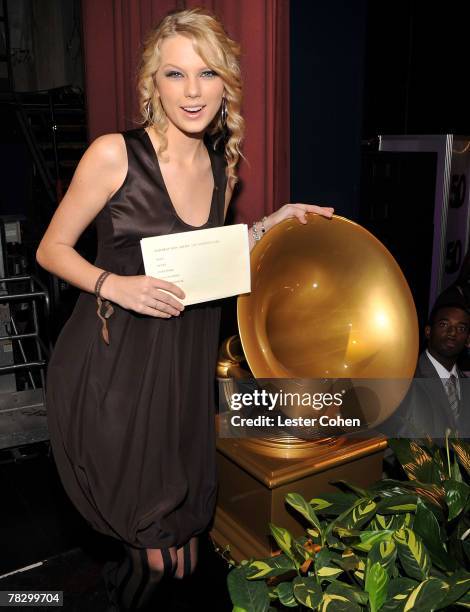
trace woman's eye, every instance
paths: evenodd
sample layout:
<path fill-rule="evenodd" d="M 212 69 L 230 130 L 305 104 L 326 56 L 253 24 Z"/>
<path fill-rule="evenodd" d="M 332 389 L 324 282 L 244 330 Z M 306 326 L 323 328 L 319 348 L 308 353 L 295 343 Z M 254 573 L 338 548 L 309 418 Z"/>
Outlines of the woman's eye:
<path fill-rule="evenodd" d="M 217 73 L 214 71 L 209 69 L 204 71 L 200 74 L 204 77 L 208 77 L 211 78 L 217 76 Z"/>
<path fill-rule="evenodd" d="M 173 70 L 165 73 L 165 75 L 166 77 L 175 78 L 182 76 L 181 72 Z"/>

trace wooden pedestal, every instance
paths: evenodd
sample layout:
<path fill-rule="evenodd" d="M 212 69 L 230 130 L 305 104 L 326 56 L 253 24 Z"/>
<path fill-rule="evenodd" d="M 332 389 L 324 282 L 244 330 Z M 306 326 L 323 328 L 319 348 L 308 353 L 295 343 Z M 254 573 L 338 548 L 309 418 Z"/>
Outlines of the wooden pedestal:
<path fill-rule="evenodd" d="M 276 551 L 274 541 L 269 536 L 268 522 L 288 529 L 295 537 L 305 533 L 293 510 L 284 503 L 286 493 L 295 492 L 302 494 L 307 501 L 324 492 L 338 489 L 328 483 L 335 480 L 346 480 L 363 488 L 382 478 L 382 461 L 387 442 L 382 436 L 366 440 L 343 437 L 313 444 L 310 450 L 302 452 L 302 456 L 285 458 L 264 452 L 262 441 L 238 439 L 217 439 L 217 455 L 219 475 L 219 489 L 217 510 L 211 535 L 216 544 L 223 548 L 229 544 L 231 557 L 238 562 L 242 559 L 268 557 Z"/>

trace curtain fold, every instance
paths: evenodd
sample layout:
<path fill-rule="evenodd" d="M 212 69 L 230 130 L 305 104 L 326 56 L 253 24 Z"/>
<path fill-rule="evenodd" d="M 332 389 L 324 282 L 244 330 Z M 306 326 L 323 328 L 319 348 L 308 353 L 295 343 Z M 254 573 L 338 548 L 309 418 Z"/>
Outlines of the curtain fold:
<path fill-rule="evenodd" d="M 136 76 L 143 40 L 147 31 L 171 10 L 204 6 L 216 14 L 222 21 L 230 37 L 240 43 L 242 52 L 242 70 L 244 86 L 243 114 L 247 123 L 243 152 L 247 160 L 240 163 L 241 188 L 235 199 L 234 221 L 250 224 L 289 200 L 290 188 L 289 71 L 289 0 L 99 0 L 82 0 L 84 55 L 89 137 L 90 141 L 104 133 L 122 131 L 136 126 L 138 118 Z"/>

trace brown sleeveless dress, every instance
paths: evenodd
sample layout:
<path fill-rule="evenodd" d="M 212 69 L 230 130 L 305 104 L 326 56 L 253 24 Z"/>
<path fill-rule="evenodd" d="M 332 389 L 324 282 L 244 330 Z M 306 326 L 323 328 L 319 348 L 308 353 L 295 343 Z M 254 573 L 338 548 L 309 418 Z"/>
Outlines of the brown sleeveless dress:
<path fill-rule="evenodd" d="M 140 315 L 114 304 L 114 313 L 108 321 L 110 344 L 106 344 L 102 337 L 96 299 L 92 294 L 82 292 L 71 316 L 61 331 L 48 367 L 46 400 L 50 438 L 55 460 L 64 488 L 78 510 L 95 530 L 123 541 L 132 546 L 157 548 L 181 545 L 207 528 L 215 509 L 217 478 L 215 459 L 214 386 L 220 312 L 219 303 L 211 302 L 186 307 L 181 316 L 164 319 Z M 224 225 L 225 158 L 208 147 L 215 184 L 208 221 L 199 227 L 189 225 L 179 218 L 167 192 L 153 145 L 144 128 L 123 132 L 128 156 L 128 172 L 124 183 L 95 219 L 98 241 L 97 266 L 121 275 L 145 274 L 139 242 L 143 237 L 195 230 Z"/>

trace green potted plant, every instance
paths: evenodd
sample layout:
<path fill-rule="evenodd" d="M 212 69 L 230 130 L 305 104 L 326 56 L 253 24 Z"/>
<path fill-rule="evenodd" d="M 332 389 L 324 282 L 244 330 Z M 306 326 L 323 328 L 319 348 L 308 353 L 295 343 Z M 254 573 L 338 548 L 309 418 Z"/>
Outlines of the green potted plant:
<path fill-rule="evenodd" d="M 335 483 L 340 490 L 307 500 L 297 493 L 288 493 L 285 502 L 295 510 L 306 527 L 304 535 L 296 539 L 284 528 L 270 524 L 270 531 L 279 548 L 279 554 L 265 559 L 248 559 L 232 569 L 228 576 L 228 586 L 234 612 L 267 612 L 287 608 L 338 612 L 367 610 L 389 612 L 414 610 L 430 612 L 436 610 L 470 608 L 470 445 L 460 440 L 447 441 L 444 451 L 429 441 L 423 443 L 407 440 L 389 441 L 409 480 L 382 480 L 366 490 L 342 481 Z"/>

